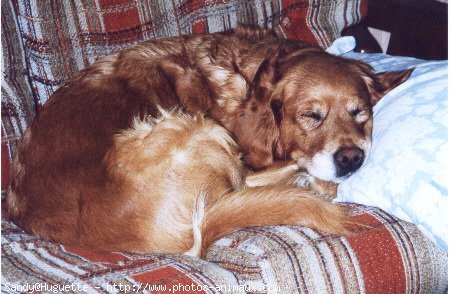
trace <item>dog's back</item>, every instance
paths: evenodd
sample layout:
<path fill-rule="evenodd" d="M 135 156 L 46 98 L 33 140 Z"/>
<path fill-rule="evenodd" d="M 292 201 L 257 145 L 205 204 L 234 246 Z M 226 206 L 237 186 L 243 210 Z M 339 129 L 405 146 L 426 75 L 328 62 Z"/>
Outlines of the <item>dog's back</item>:
<path fill-rule="evenodd" d="M 198 196 L 206 195 L 206 204 L 209 205 L 224 193 L 242 187 L 243 171 L 237 147 L 225 129 L 199 115 L 194 118 L 188 115 L 181 114 L 175 115 L 165 112 L 161 119 L 136 119 L 131 127 L 112 137 L 113 142 L 102 162 L 103 175 L 89 179 L 97 168 L 88 166 L 80 162 L 65 162 L 69 168 L 78 168 L 84 171 L 87 178 L 78 181 L 76 174 L 54 174 L 53 182 L 46 181 L 47 194 L 39 193 L 40 199 L 31 195 L 19 194 L 23 188 L 33 189 L 30 184 L 40 182 L 40 178 L 28 179 L 29 174 L 25 173 L 25 183 L 9 191 L 7 203 L 9 217 L 29 231 L 46 239 L 104 249 L 127 250 L 149 252 L 161 251 L 174 252 L 183 252 L 189 249 L 192 244 L 192 210 Z"/>

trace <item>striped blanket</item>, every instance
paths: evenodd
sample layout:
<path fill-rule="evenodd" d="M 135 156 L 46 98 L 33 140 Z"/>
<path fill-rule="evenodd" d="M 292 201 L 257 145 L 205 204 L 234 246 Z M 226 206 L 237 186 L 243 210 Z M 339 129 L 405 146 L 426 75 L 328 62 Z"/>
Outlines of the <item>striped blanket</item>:
<path fill-rule="evenodd" d="M 399 220 L 379 209 L 357 206 L 355 217 L 370 226 L 346 238 L 333 235 L 325 235 L 307 228 L 282 226 L 249 228 L 237 232 L 216 242 L 207 255 L 207 261 L 181 255 L 148 255 L 119 252 L 99 252 L 57 244 L 53 244 L 27 234 L 8 221 L 2 220 L 2 294 L 32 290 L 70 290 L 91 293 L 139 292 L 156 293 L 359 293 L 437 293 L 447 290 L 447 253 L 438 248 L 413 225 Z"/>

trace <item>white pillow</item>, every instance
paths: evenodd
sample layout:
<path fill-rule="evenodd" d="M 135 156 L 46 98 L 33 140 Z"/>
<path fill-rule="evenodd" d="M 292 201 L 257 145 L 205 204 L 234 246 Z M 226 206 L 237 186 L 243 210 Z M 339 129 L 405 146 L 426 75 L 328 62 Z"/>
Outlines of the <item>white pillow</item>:
<path fill-rule="evenodd" d="M 448 106 L 447 91 L 448 66 L 446 61 L 426 61 L 403 57 L 394 57 L 381 54 L 370 54 L 348 53 L 344 57 L 359 59 L 368 62 L 378 71 L 400 70 L 415 67 L 414 71 L 409 79 L 380 100 L 374 108 L 374 124 L 372 150 L 367 160 L 355 174 L 339 185 L 336 202 L 351 202 L 378 207 L 401 219 L 414 223 L 438 245 L 447 251 L 448 201 L 448 185 L 446 177 L 446 170 L 448 157 L 447 148 L 447 110 Z"/>

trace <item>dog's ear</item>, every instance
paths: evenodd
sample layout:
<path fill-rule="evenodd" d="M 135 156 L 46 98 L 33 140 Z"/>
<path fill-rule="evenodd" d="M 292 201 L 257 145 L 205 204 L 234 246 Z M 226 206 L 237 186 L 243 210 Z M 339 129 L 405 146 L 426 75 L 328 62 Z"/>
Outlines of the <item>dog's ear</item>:
<path fill-rule="evenodd" d="M 407 80 L 410 76 L 414 69 L 410 69 L 406 70 L 375 73 L 370 75 L 371 80 L 368 80 L 368 87 L 371 95 L 371 99 L 372 105 L 375 105 L 382 97 L 395 88 Z"/>
<path fill-rule="evenodd" d="M 234 135 L 238 144 L 244 153 L 244 160 L 246 164 L 255 169 L 265 168 L 273 163 L 273 148 L 279 133 L 277 119 L 275 119 L 275 111 L 279 111 L 277 103 L 272 103 L 272 95 L 278 79 L 277 66 L 279 54 L 275 53 L 273 56 L 263 61 L 249 86 L 247 93 L 247 97 L 236 110 L 230 123 L 230 130 Z"/>
<path fill-rule="evenodd" d="M 371 102 L 373 106 L 385 95 L 392 90 L 407 80 L 410 76 L 414 69 L 410 69 L 399 71 L 394 71 L 375 73 L 372 67 L 366 63 L 361 61 L 353 60 L 352 63 L 356 65 L 360 74 L 364 80 L 371 95 Z"/>

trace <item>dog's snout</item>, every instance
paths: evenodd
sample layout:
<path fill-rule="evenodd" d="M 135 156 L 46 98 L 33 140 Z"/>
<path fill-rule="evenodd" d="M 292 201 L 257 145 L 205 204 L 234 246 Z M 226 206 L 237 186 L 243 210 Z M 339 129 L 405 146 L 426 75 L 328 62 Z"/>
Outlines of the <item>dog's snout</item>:
<path fill-rule="evenodd" d="M 337 151 L 334 155 L 334 164 L 335 162 L 337 176 L 340 177 L 347 175 L 357 170 L 362 164 L 364 160 L 364 152 L 361 148 L 353 147 L 351 148 L 342 148 Z"/>

